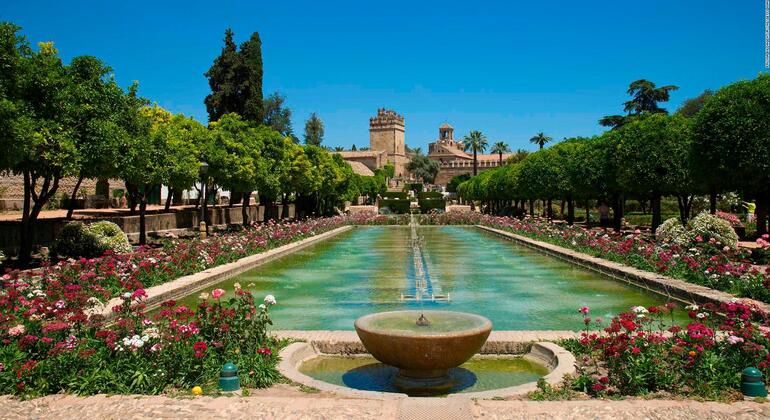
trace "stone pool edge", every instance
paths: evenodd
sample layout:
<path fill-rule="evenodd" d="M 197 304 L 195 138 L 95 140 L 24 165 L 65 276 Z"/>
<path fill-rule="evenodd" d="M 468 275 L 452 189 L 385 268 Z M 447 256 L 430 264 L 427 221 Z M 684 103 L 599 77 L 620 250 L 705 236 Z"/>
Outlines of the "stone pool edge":
<path fill-rule="evenodd" d="M 681 302 L 702 304 L 730 302 L 735 299 L 752 304 L 762 311 L 770 312 L 770 305 L 765 303 L 748 298 L 739 298 L 731 294 L 681 280 L 636 268 L 579 252 L 502 230 L 482 225 L 473 225 L 477 228 L 528 247 L 587 269 L 609 276 L 616 280 L 626 282 L 638 287 Z"/>
<path fill-rule="evenodd" d="M 157 307 L 164 301 L 188 295 L 266 263 L 285 256 L 321 241 L 356 228 L 348 224 L 332 230 L 256 254 L 245 257 L 230 263 L 217 266 L 158 285 L 145 289 L 147 296 L 143 301 L 148 310 Z M 94 309 L 91 315 L 100 315 L 107 319 L 114 317 L 113 307 L 122 304 L 123 299 L 118 297 L 110 300 L 102 306 Z"/>
<path fill-rule="evenodd" d="M 299 367 L 303 362 L 321 355 L 338 355 L 367 354 L 354 331 L 315 331 L 296 333 L 300 331 L 278 331 L 277 336 L 285 338 L 295 338 L 302 337 L 308 341 L 293 343 L 281 350 L 278 370 L 283 376 L 296 383 L 339 395 L 372 398 L 396 399 L 417 398 L 398 393 L 358 390 L 318 380 L 300 372 Z M 550 339 L 567 338 L 574 337 L 577 333 L 565 331 L 493 331 L 484 347 L 478 354 L 495 354 L 518 355 L 543 364 L 551 371 L 542 378 L 549 384 L 555 386 L 562 382 L 564 375 L 576 373 L 576 359 L 570 352 L 554 343 L 539 340 L 544 336 Z M 537 382 L 530 382 L 516 386 L 485 391 L 451 394 L 446 398 L 457 399 L 480 399 L 503 398 L 521 395 L 537 390 Z"/>

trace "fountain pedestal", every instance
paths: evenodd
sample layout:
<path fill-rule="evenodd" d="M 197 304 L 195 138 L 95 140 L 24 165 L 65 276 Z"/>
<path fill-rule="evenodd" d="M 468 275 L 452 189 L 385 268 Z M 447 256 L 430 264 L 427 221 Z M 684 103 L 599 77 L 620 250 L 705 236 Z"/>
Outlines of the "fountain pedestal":
<path fill-rule="evenodd" d="M 394 380 L 394 384 L 401 390 L 410 394 L 436 394 L 445 393 L 451 389 L 453 385 L 447 371 L 462 364 L 479 351 L 490 334 L 492 325 L 488 319 L 478 315 L 459 312 L 441 311 L 395 311 L 367 315 L 356 320 L 355 327 L 359 337 L 366 348 L 375 358 L 383 363 L 399 368 L 399 373 Z"/>

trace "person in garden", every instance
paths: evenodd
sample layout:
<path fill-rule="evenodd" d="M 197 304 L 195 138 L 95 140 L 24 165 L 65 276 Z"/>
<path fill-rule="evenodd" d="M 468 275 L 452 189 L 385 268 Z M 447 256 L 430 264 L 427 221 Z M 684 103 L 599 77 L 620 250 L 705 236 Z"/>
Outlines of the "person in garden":
<path fill-rule="evenodd" d="M 609 208 L 606 202 L 605 201 L 601 201 L 599 206 L 598 209 L 600 221 L 600 226 L 604 228 L 606 228 L 609 224 Z"/>
<path fill-rule="evenodd" d="M 744 202 L 743 205 L 747 210 L 747 222 L 750 223 L 754 221 L 755 214 L 756 208 L 756 203 L 752 202 Z"/>

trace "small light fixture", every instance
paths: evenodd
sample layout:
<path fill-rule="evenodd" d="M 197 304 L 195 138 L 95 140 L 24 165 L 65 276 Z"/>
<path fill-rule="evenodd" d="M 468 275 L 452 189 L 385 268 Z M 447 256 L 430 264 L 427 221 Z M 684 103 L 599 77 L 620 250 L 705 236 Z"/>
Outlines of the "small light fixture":
<path fill-rule="evenodd" d="M 238 391 L 240 388 L 240 379 L 238 375 L 238 369 L 232 362 L 228 362 L 220 369 L 219 387 L 221 391 L 228 392 Z"/>

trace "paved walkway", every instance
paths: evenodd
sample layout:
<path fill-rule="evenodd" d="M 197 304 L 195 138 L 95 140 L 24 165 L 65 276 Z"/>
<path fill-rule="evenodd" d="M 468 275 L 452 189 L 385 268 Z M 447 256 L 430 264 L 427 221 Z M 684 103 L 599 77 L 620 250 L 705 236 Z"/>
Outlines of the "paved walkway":
<path fill-rule="evenodd" d="M 615 419 L 770 419 L 770 403 L 743 402 L 727 404 L 709 402 L 654 400 L 635 400 L 613 401 L 598 400 L 543 402 L 517 400 L 501 401 L 435 398 L 431 399 L 412 398 L 383 400 L 371 399 L 336 398 L 327 394 L 306 394 L 286 385 L 280 385 L 267 390 L 262 390 L 249 397 L 220 397 L 174 398 L 162 396 L 107 396 L 79 397 L 58 395 L 24 401 L 9 397 L 0 397 L 0 417 L 5 419 L 149 419 L 184 418 L 207 419 L 211 418 L 306 419 L 578 419 L 610 418 Z"/>

